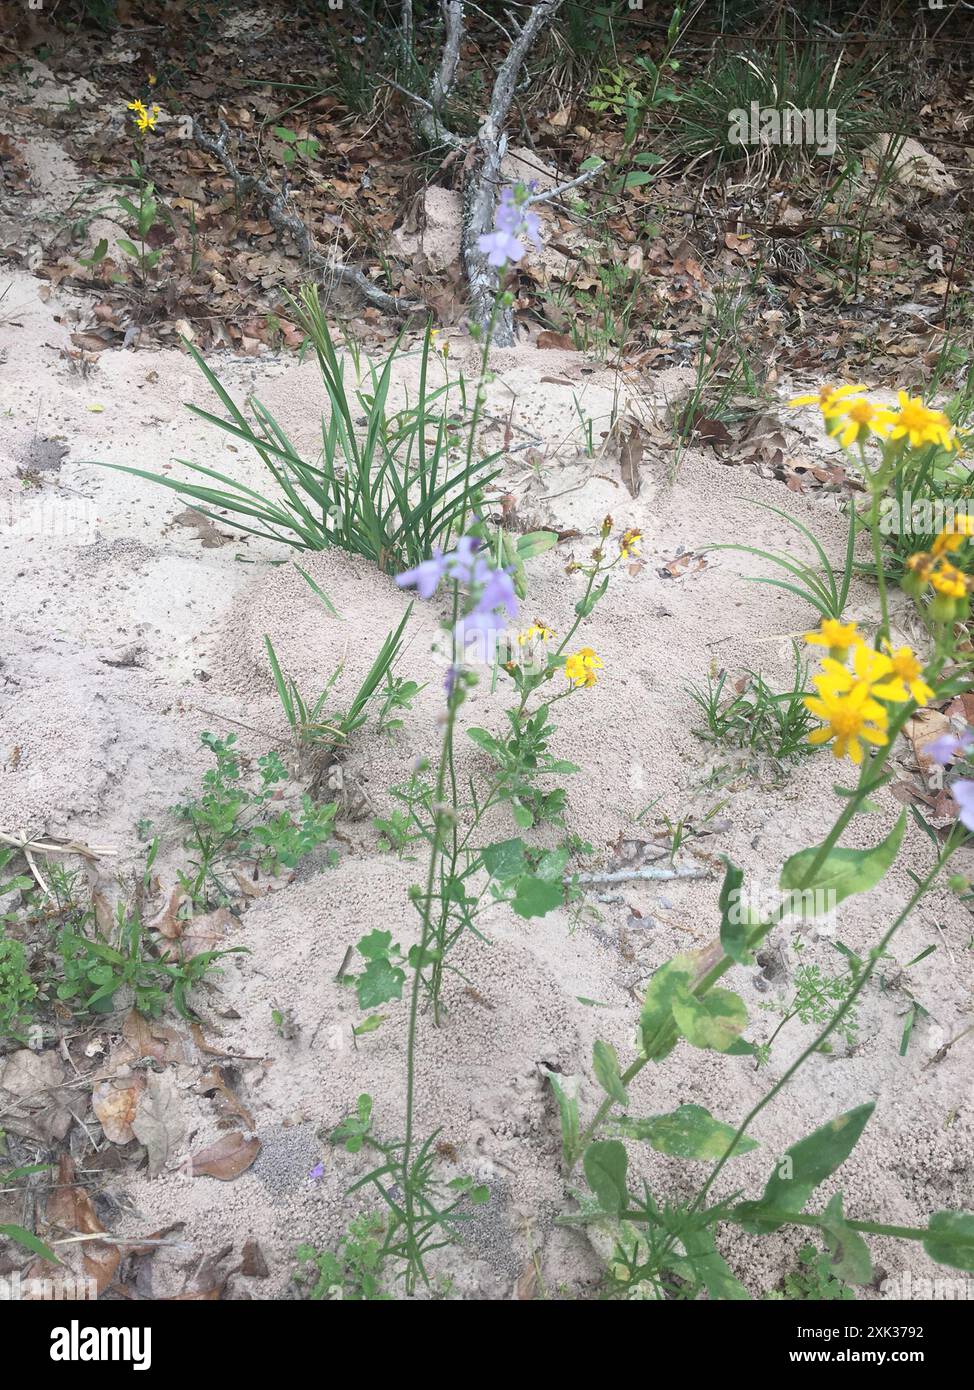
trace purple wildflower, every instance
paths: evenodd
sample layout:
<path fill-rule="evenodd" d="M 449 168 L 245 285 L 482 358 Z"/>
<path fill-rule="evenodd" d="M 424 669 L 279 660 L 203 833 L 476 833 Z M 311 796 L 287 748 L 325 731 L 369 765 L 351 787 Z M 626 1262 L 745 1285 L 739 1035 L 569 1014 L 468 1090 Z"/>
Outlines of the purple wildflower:
<path fill-rule="evenodd" d="M 968 779 L 961 779 L 951 785 L 950 791 L 959 808 L 958 818 L 968 831 L 974 832 L 974 780 Z"/>
<path fill-rule="evenodd" d="M 317 1181 L 323 1178 L 324 1174 L 324 1165 L 322 1160 L 309 1171 L 308 1177 L 310 1181 Z"/>
<path fill-rule="evenodd" d="M 974 747 L 974 730 L 966 729 L 959 736 L 949 732 L 939 736 L 924 746 L 923 752 L 941 766 L 945 766 L 957 759 L 966 756 Z"/>
<path fill-rule="evenodd" d="M 420 596 L 425 600 L 432 597 L 446 570 L 447 557 L 435 550 L 433 557 L 421 563 L 413 569 L 396 576 L 396 583 L 401 587 L 416 587 Z"/>
<path fill-rule="evenodd" d="M 502 267 L 509 262 L 516 263 L 523 257 L 525 248 L 511 233 L 499 230 L 478 237 L 478 249 L 487 255 L 488 264 L 495 267 Z"/>
<path fill-rule="evenodd" d="M 475 613 L 482 613 L 503 607 L 511 618 L 517 615 L 518 604 L 511 575 L 504 569 L 489 571 L 480 597 L 475 608 Z"/>

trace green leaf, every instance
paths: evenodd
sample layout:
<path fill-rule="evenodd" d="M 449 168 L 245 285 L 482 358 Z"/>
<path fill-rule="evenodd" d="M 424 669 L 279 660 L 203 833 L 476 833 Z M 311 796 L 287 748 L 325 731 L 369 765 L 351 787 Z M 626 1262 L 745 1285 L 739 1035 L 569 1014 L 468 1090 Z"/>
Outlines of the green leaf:
<path fill-rule="evenodd" d="M 761 1201 L 743 1203 L 734 1208 L 735 1219 L 752 1233 L 763 1234 L 776 1230 L 783 1224 L 780 1213 L 799 1214 L 817 1186 L 838 1169 L 855 1147 L 874 1109 L 875 1102 L 868 1102 L 837 1117 L 788 1149 L 767 1183 Z M 762 1210 L 776 1213 L 775 1218 L 762 1214 Z"/>
<path fill-rule="evenodd" d="M 31 1232 L 18 1225 L 0 1224 L 0 1235 L 9 1239 L 47 1260 L 56 1264 L 62 1263 L 54 1252 Z"/>
<path fill-rule="evenodd" d="M 525 858 L 523 841 L 519 838 L 514 838 L 489 845 L 482 850 L 481 855 L 484 866 L 491 877 L 503 882 L 509 881 L 523 874 L 527 867 Z"/>
<path fill-rule="evenodd" d="M 357 948 L 360 954 L 368 960 L 376 960 L 387 959 L 392 941 L 392 933 L 376 929 L 358 941 Z"/>
<path fill-rule="evenodd" d="M 685 987 L 677 987 L 672 1000 L 673 1017 L 681 1034 L 695 1047 L 725 1052 L 733 1044 L 748 1022 L 747 1010 L 743 1000 L 734 992 L 722 989 L 711 989 L 699 999 Z"/>
<path fill-rule="evenodd" d="M 564 849 L 546 851 L 541 857 L 534 871 L 537 877 L 550 882 L 556 882 L 560 884 L 569 858 L 569 851 Z"/>
<path fill-rule="evenodd" d="M 511 803 L 512 812 L 516 823 L 521 829 L 529 829 L 534 823 L 534 817 L 531 811 L 515 798 Z"/>
<path fill-rule="evenodd" d="M 831 1255 L 830 1265 L 835 1276 L 852 1285 L 866 1285 L 872 1280 L 872 1262 L 868 1247 L 860 1234 L 849 1226 L 844 1218 L 842 1193 L 836 1193 L 829 1202 L 821 1219 L 821 1228 L 825 1244 Z"/>
<path fill-rule="evenodd" d="M 896 858 L 905 831 L 906 815 L 905 809 L 887 838 L 870 850 L 832 848 L 811 880 L 806 881 L 809 870 L 819 851 L 816 847 L 805 849 L 788 859 L 782 869 L 780 884 L 781 890 L 801 895 L 801 903 L 792 908 L 793 914 L 799 906 L 803 916 L 814 916 L 831 911 L 848 896 L 868 891 L 880 882 Z M 814 901 L 807 902 L 810 893 Z"/>
<path fill-rule="evenodd" d="M 753 958 L 752 952 L 747 949 L 747 939 L 750 924 L 746 913 L 742 912 L 740 891 L 744 876 L 743 871 L 731 862 L 726 856 L 721 856 L 725 867 L 725 875 L 719 898 L 719 907 L 721 914 L 720 941 L 723 949 L 737 964 L 749 965 Z"/>
<path fill-rule="evenodd" d="M 597 1079 L 605 1092 L 620 1105 L 628 1106 L 628 1095 L 622 1080 L 620 1064 L 616 1051 L 612 1045 L 597 1039 L 593 1049 L 593 1068 Z"/>
<path fill-rule="evenodd" d="M 733 1126 L 716 1120 L 706 1109 L 695 1104 L 684 1104 L 672 1112 L 637 1120 L 624 1119 L 618 1122 L 623 1131 L 631 1137 L 649 1142 L 653 1148 L 662 1153 L 684 1159 L 718 1160 L 724 1156 L 736 1131 Z M 758 1147 L 757 1142 L 744 1136 L 735 1147 L 733 1156 L 739 1156 Z"/>
<path fill-rule="evenodd" d="M 368 1016 L 362 1023 L 354 1026 L 352 1031 L 355 1036 L 361 1036 L 377 1030 L 385 1020 L 386 1016 L 381 1014 L 376 1013 Z"/>
<path fill-rule="evenodd" d="M 108 248 L 108 243 L 106 239 L 100 239 L 90 257 L 79 257 L 79 262 L 86 266 L 94 266 L 101 262 L 107 254 Z"/>
<path fill-rule="evenodd" d="M 492 754 L 497 754 L 502 750 L 497 738 L 481 727 L 474 727 L 467 730 L 468 737 L 479 747 Z"/>
<path fill-rule="evenodd" d="M 296 142 L 298 138 L 297 133 L 291 129 L 279 126 L 275 126 L 273 129 L 275 135 L 280 139 L 288 144 L 292 144 Z"/>
<path fill-rule="evenodd" d="M 928 1234 L 922 1243 L 926 1252 L 935 1262 L 969 1272 L 974 1272 L 974 1214 L 963 1212 L 942 1211 L 932 1214 L 928 1224 Z"/>
<path fill-rule="evenodd" d="M 528 559 L 533 558 L 545 552 L 557 544 L 558 537 L 556 532 L 538 531 L 521 535 L 517 541 L 516 551 L 518 559 L 522 561 Z"/>
<path fill-rule="evenodd" d="M 694 1274 L 707 1290 L 711 1298 L 726 1301 L 744 1301 L 750 1299 L 750 1295 L 744 1286 L 737 1280 L 716 1248 L 713 1232 L 705 1227 L 681 1232 L 681 1239 L 686 1251 L 688 1262 Z"/>
<path fill-rule="evenodd" d="M 577 1093 L 578 1085 L 578 1078 L 574 1076 L 558 1076 L 547 1068 L 542 1068 L 551 1086 L 559 1109 L 563 1148 L 566 1163 L 572 1162 L 577 1151 L 580 1129 Z"/>
<path fill-rule="evenodd" d="M 560 881 L 554 883 L 533 875 L 524 875 L 517 883 L 515 896 L 510 904 L 519 916 L 526 918 L 543 916 L 556 907 L 561 906 L 564 900 L 564 890 Z"/>
<path fill-rule="evenodd" d="M 628 1203 L 627 1173 L 628 1161 L 625 1145 L 616 1140 L 594 1142 L 586 1148 L 583 1158 L 583 1166 L 586 1180 L 598 1200 L 602 1210 L 617 1217 Z"/>
<path fill-rule="evenodd" d="M 386 958 L 371 960 L 365 970 L 356 980 L 355 987 L 359 1004 L 362 1009 L 371 1009 L 392 999 L 401 999 L 406 976 L 403 970 L 390 964 Z"/>
<path fill-rule="evenodd" d="M 662 1060 L 672 1049 L 675 1044 L 675 1039 L 664 1046 L 658 1040 L 658 1034 L 673 1022 L 672 1000 L 677 990 L 688 987 L 697 969 L 697 959 L 692 953 L 682 953 L 669 960 L 654 973 L 645 995 L 639 1023 L 643 1051 L 654 1060 Z"/>
<path fill-rule="evenodd" d="M 118 238 L 117 246 L 133 259 L 139 259 L 140 253 L 131 240 L 123 238 Z"/>

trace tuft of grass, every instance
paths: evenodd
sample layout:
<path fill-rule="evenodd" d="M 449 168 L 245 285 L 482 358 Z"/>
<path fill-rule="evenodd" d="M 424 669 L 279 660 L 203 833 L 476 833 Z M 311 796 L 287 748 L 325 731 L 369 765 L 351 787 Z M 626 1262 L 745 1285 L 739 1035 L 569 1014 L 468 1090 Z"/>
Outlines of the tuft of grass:
<path fill-rule="evenodd" d="M 865 144 L 875 132 L 889 128 L 872 92 L 866 92 L 876 73 L 876 64 L 849 61 L 831 46 L 808 43 L 794 45 L 783 39 L 770 50 L 749 50 L 716 56 L 706 74 L 683 90 L 669 126 L 669 136 L 683 153 L 693 159 L 711 159 L 721 165 L 743 164 L 760 156 L 774 167 L 815 156 L 815 146 L 776 144 L 746 145 L 732 142 L 729 113 L 734 110 L 750 111 L 752 101 L 760 108 L 780 111 L 836 111 L 836 158 L 841 160 L 846 153 Z"/>
<path fill-rule="evenodd" d="M 247 403 L 252 420 L 238 407 L 195 347 L 187 348 L 225 409 L 225 418 L 190 404 L 188 408 L 203 420 L 254 449 L 275 487 L 266 493 L 202 464 L 178 460 L 210 483 L 188 483 L 126 465 L 100 464 L 166 486 L 215 521 L 232 514 L 236 528 L 298 549 L 315 551 L 335 547 L 367 557 L 389 574 L 414 566 L 458 537 L 484 486 L 500 471 L 487 472 L 500 451 L 449 471 L 449 451 L 454 439 L 444 411 L 431 415 L 429 406 L 447 394 L 448 384 L 431 390 L 427 381 L 432 329 L 428 324 L 420 351 L 420 379 L 416 406 L 391 414 L 387 409 L 394 365 L 400 353 L 401 335 L 380 367 L 369 364 L 363 380 L 353 390 L 345 380 L 345 368 L 323 314 L 316 287 L 304 288 L 300 303 L 292 301 L 292 312 L 315 352 L 330 409 L 322 419 L 322 447 L 318 463 L 305 461 L 271 412 L 252 396 Z"/>
<path fill-rule="evenodd" d="M 770 756 L 777 763 L 794 760 L 814 750 L 807 742 L 807 735 L 815 721 L 805 706 L 807 670 L 795 645 L 795 675 L 791 687 L 783 692 L 775 692 L 760 673 L 747 670 L 742 688 L 728 687 L 728 673 L 722 670 L 716 678 L 708 677 L 705 686 L 695 684 L 687 687 L 687 691 L 704 716 L 704 726 L 692 731 L 703 740 Z"/>
<path fill-rule="evenodd" d="M 837 573 L 821 544 L 810 530 L 790 514 L 769 504 L 742 498 L 778 516 L 805 537 L 814 548 L 821 570 L 806 562 L 793 559 L 787 555 L 739 543 L 720 543 L 707 546 L 707 550 L 737 550 L 764 558 L 792 576 L 794 581 L 761 576 L 746 576 L 747 582 L 768 584 L 785 590 L 810 603 L 823 618 L 843 619 L 853 572 L 857 516 L 854 506 L 849 505 L 846 555 L 841 573 Z"/>

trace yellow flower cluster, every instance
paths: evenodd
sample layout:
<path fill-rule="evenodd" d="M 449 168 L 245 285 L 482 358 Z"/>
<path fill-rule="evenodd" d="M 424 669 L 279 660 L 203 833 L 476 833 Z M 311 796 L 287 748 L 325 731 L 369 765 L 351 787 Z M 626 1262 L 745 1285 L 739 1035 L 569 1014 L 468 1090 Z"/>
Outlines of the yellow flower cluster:
<path fill-rule="evenodd" d="M 573 687 L 591 687 L 598 681 L 595 672 L 603 668 L 603 662 L 590 647 L 585 647 L 566 658 L 564 670 L 566 676 Z"/>
<path fill-rule="evenodd" d="M 141 100 L 137 99 L 127 104 L 127 108 L 134 113 L 134 119 L 138 130 L 143 133 L 148 130 L 154 130 L 158 118 L 161 113 L 160 109 L 157 105 L 153 105 L 150 111 Z"/>
<path fill-rule="evenodd" d="M 935 539 L 931 551 L 916 552 L 906 560 L 907 573 L 903 581 L 903 587 L 916 597 L 920 596 L 929 584 L 935 592 L 930 610 L 931 615 L 936 621 L 952 622 L 966 615 L 971 579 L 948 560 L 947 556 L 956 551 L 974 534 L 974 517 L 959 514 Z"/>
<path fill-rule="evenodd" d="M 517 639 L 518 644 L 522 646 L 533 640 L 539 640 L 545 642 L 555 639 L 557 634 L 540 621 L 536 619 L 529 628 L 518 634 Z"/>
<path fill-rule="evenodd" d="M 641 532 L 637 529 L 631 528 L 626 530 L 620 540 L 620 557 L 624 560 L 628 559 L 631 555 L 638 556 L 642 537 Z"/>
<path fill-rule="evenodd" d="M 959 447 L 954 428 L 944 412 L 929 409 L 919 398 L 913 398 L 903 391 L 898 391 L 898 405 L 896 409 L 876 404 L 862 397 L 867 387 L 861 385 L 844 385 L 838 387 L 824 386 L 816 393 L 795 397 L 788 403 L 792 406 L 817 405 L 821 411 L 829 433 L 845 447 L 865 441 L 871 434 L 886 442 L 907 439 L 913 448 L 935 443 L 948 451 Z"/>
<path fill-rule="evenodd" d="M 805 634 L 806 643 L 828 647 L 830 654 L 822 659 L 822 672 L 813 680 L 818 694 L 804 698 L 806 707 L 821 723 L 809 735 L 809 742 L 815 746 L 832 741 L 834 755 L 838 760 L 847 756 L 858 765 L 863 759 L 863 743 L 881 746 L 887 745 L 889 716 L 886 705 L 912 699 L 919 705 L 925 705 L 933 696 L 933 691 L 923 678 L 923 668 L 913 651 L 905 645 L 895 649 L 884 641 L 885 652 L 876 652 L 865 643 L 853 623 L 845 624 L 833 619 L 825 619 L 816 631 Z M 845 658 L 852 651 L 852 670 L 846 668 Z"/>

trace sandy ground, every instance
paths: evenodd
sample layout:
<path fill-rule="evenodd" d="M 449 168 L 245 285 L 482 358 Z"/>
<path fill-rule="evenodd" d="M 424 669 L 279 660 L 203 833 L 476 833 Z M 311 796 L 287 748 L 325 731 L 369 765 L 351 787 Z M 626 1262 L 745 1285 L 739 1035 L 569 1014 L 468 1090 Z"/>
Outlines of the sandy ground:
<path fill-rule="evenodd" d="M 0 828 L 69 836 L 116 847 L 120 871 L 137 863 L 137 822 L 149 819 L 164 839 L 159 874 L 168 887 L 181 853 L 170 807 L 207 769 L 200 731 L 231 732 L 256 756 L 286 730 L 263 651 L 265 633 L 300 684 L 318 689 L 344 659 L 339 692 L 351 692 L 410 599 L 363 561 L 335 550 L 308 563 L 339 614 L 324 611 L 281 549 L 220 526 L 225 543 L 209 546 L 177 517 L 184 507 L 171 492 L 94 464 L 125 463 L 178 476 L 186 458 L 260 482 L 260 466 L 183 408 L 210 404 L 207 384 L 178 351 L 106 351 L 84 377 L 62 356 L 78 301 L 20 271 L 4 271 L 0 391 Z M 836 813 L 831 759 L 811 757 L 780 782 L 741 775 L 715 791 L 703 786 L 720 760 L 690 732 L 698 718 L 684 687 L 720 666 L 790 680 L 793 638 L 809 625 L 810 610 L 781 590 L 741 582 L 762 563 L 728 551 L 671 578 L 663 565 L 680 551 L 728 540 L 793 549 L 792 532 L 749 503 L 770 500 L 809 524 L 838 559 L 845 537 L 836 499 L 825 493 L 805 497 L 690 449 L 671 481 L 668 459 L 648 448 L 638 498 L 628 496 L 616 458 L 582 449 L 576 399 L 600 432 L 626 403 L 652 427 L 684 380 L 679 370 L 627 382 L 576 354 L 525 345 L 496 354 L 488 410 L 543 441 L 533 466 L 523 450 L 506 458 L 504 480 L 530 521 L 584 533 L 530 564 L 528 611 L 563 631 L 582 588 L 565 563 L 588 555 L 604 513 L 643 530 L 645 564 L 636 576 L 618 572 L 585 634 L 605 662 L 599 685 L 560 707 L 555 753 L 583 767 L 569 782 L 569 830 L 592 843 L 594 864 L 607 864 L 618 837 L 646 838 L 639 812 L 701 815 L 726 797 L 714 835 L 692 842 L 690 854 L 731 855 L 760 893 L 770 891 L 785 856 L 822 838 Z M 416 604 L 398 673 L 428 683 L 395 741 L 368 727 L 355 737 L 346 765 L 337 865 L 316 861 L 244 913 L 230 940 L 247 947 L 196 1000 L 210 1039 L 233 1058 L 233 1079 L 264 1147 L 255 1165 L 232 1183 L 185 1175 L 185 1157 L 221 1136 L 219 1112 L 197 1086 L 199 1064 L 172 1067 L 167 1107 L 178 1142 L 159 1177 L 123 1170 L 107 1186 L 115 1230 L 135 1235 L 186 1223 L 142 1271 L 143 1294 L 180 1293 L 203 1257 L 257 1239 L 270 1269 L 266 1279 L 232 1276 L 230 1297 L 286 1296 L 297 1244 L 333 1245 L 365 1199 L 344 1196 L 365 1161 L 330 1149 L 325 1137 L 364 1091 L 375 1097 L 377 1132 L 390 1139 L 402 1133 L 405 1008 L 390 1004 L 381 1030 L 355 1043 L 353 995 L 333 982 L 349 944 L 376 927 L 408 942 L 413 929 L 406 893 L 422 869 L 379 852 L 371 817 L 390 808 L 389 788 L 437 746 L 441 672 L 429 656 L 441 611 Z M 457 1246 L 433 1260 L 438 1290 L 469 1298 L 510 1298 L 536 1254 L 546 1288 L 584 1297 L 597 1288 L 602 1266 L 586 1238 L 554 1224 L 567 1208 L 556 1117 L 540 1068 L 588 1077 L 593 1039 L 603 1037 L 631 1058 L 640 987 L 663 960 L 713 937 L 719 875 L 698 882 L 626 884 L 608 901 L 526 922 L 499 908 L 487 917 L 488 944 L 467 940 L 455 960 L 476 991 L 450 980 L 444 1026 L 421 1031 L 418 1129 L 442 1129 L 444 1177 L 469 1172 L 490 1185 L 491 1201 Z M 971 917 L 948 893 L 933 893 L 893 944 L 896 963 L 937 946 L 908 976 L 925 1010 L 906 1057 L 897 1054 L 908 996 L 873 984 L 863 1003 L 859 1044 L 816 1057 L 753 1129 L 762 1147 L 729 1166 L 720 1190 L 759 1190 L 783 1148 L 841 1111 L 873 1098 L 878 1108 L 855 1154 L 819 1195 L 842 1188 L 848 1215 L 913 1226 L 941 1208 L 971 1208 L 970 1039 L 937 1056 L 970 1022 Z M 690 1102 L 737 1121 L 810 1039 L 797 1021 L 783 1031 L 767 1067 L 682 1046 L 632 1086 L 632 1113 L 653 1115 Z M 211 363 L 239 400 L 252 390 L 313 454 L 323 393 L 311 363 L 214 355 Z M 912 890 L 909 872 L 927 865 L 929 844 L 911 825 L 897 867 L 877 890 L 841 906 L 837 936 L 859 952 L 872 944 Z M 798 957 L 781 929 L 757 967 L 728 975 L 753 1014 L 748 1037 L 767 1038 L 777 1019 L 762 1006 L 785 999 Z M 773 1287 L 792 1265 L 800 1231 L 760 1240 L 728 1230 L 721 1248 L 753 1293 Z M 705 1170 L 646 1151 L 632 1161 L 657 1194 L 684 1193 Z M 914 1245 L 872 1241 L 877 1270 L 943 1277 Z M 483 682 L 464 710 L 465 722 L 501 727 L 506 692 Z M 865 846 L 883 836 L 899 806 L 884 794 L 879 815 L 861 817 L 846 842 Z M 809 932 L 801 959 L 838 967 L 829 939 Z M 474 370 L 475 351 L 456 338 L 450 369 Z M 870 587 L 854 584 L 851 615 L 871 613 Z M 415 355 L 397 373 L 397 391 L 415 387 Z M 463 770 L 481 769 L 480 754 L 460 738 Z M 290 1013 L 294 1037 L 279 1036 L 272 1009 Z M 597 1103 L 592 1081 L 582 1079 L 583 1111 Z M 501 815 L 491 826 L 498 838 L 514 832 Z"/>

